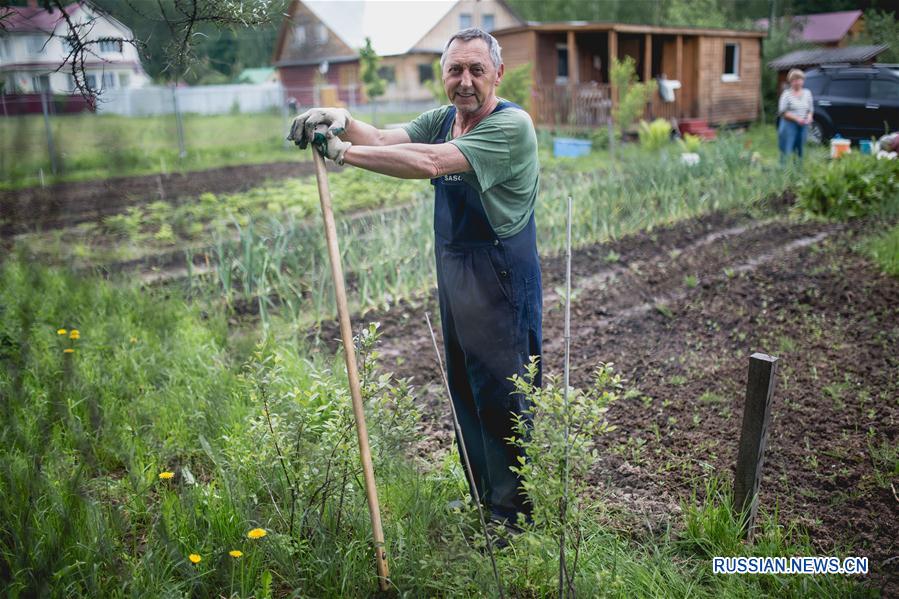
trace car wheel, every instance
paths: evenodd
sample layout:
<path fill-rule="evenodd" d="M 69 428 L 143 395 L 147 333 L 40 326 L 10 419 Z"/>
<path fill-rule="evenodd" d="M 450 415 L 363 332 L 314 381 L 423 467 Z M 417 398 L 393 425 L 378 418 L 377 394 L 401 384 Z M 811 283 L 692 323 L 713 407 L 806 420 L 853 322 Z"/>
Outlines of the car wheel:
<path fill-rule="evenodd" d="M 809 126 L 807 138 L 810 144 L 820 145 L 826 141 L 826 136 L 824 130 L 818 122 L 813 121 Z"/>

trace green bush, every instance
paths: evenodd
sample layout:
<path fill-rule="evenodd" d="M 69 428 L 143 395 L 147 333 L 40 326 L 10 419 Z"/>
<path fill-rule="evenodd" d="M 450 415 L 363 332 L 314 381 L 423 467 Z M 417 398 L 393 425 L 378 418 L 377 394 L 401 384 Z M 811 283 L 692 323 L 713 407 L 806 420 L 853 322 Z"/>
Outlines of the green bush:
<path fill-rule="evenodd" d="M 499 88 L 499 92 L 502 97 L 517 104 L 526 110 L 530 107 L 531 94 L 533 86 L 533 80 L 531 76 L 531 71 L 532 67 L 530 63 L 526 63 L 517 67 L 508 69 L 505 73 Z"/>
<path fill-rule="evenodd" d="M 636 67 L 635 59 L 626 55 L 623 61 L 619 61 L 613 57 L 610 69 L 610 79 L 617 89 L 618 97 L 618 102 L 612 110 L 612 114 L 616 129 L 619 134 L 628 129 L 634 122 L 639 115 L 643 113 L 646 103 L 656 89 L 657 83 L 652 81 L 641 83 L 637 82 Z"/>
<path fill-rule="evenodd" d="M 881 268 L 885 272 L 895 276 L 899 276 L 899 225 L 891 229 L 885 233 L 868 240 L 863 247 L 865 253 L 871 257 Z"/>
<path fill-rule="evenodd" d="M 687 133 L 680 139 L 678 144 L 683 152 L 687 152 L 694 153 L 698 152 L 701 146 L 701 139 L 699 136 Z"/>
<path fill-rule="evenodd" d="M 818 164 L 808 170 L 800 182 L 797 192 L 797 205 L 806 212 L 831 218 L 846 219 L 859 217 L 896 207 L 899 196 L 899 161 L 877 160 L 869 156 L 858 154 L 850 154 L 839 159 Z"/>
<path fill-rule="evenodd" d="M 672 128 L 670 123 L 664 119 L 659 118 L 649 123 L 641 119 L 638 126 L 638 134 L 641 146 L 650 151 L 656 151 L 666 146 L 670 140 Z"/>

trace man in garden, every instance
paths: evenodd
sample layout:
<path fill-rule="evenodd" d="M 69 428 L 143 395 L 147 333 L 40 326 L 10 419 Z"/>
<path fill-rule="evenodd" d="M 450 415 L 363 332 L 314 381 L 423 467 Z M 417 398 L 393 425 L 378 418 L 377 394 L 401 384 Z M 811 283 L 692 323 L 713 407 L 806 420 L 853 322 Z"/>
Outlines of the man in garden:
<path fill-rule="evenodd" d="M 434 221 L 438 290 L 449 385 L 479 495 L 495 521 L 512 526 L 520 513 L 529 518 L 530 509 L 519 478 L 510 468 L 518 466 L 521 453 L 508 439 L 514 436 L 515 416 L 525 417 L 528 404 L 515 390 L 508 377 L 523 373 L 530 356 L 541 356 L 542 287 L 534 217 L 539 171 L 536 135 L 530 116 L 517 105 L 498 98 L 495 91 L 504 73 L 499 44 L 492 35 L 473 27 L 457 33 L 447 43 L 441 61 L 443 85 L 451 104 L 424 113 L 402 128 L 381 130 L 355 119 L 343 108 L 313 108 L 295 119 L 289 138 L 304 149 L 310 142 L 320 153 L 337 162 L 400 178 L 429 178 L 435 190 Z"/>

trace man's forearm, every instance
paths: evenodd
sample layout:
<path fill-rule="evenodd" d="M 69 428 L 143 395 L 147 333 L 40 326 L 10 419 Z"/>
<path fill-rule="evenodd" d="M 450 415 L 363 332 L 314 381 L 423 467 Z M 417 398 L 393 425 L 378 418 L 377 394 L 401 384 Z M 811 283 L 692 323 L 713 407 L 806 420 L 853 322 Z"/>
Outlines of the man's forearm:
<path fill-rule="evenodd" d="M 347 137 L 354 145 L 348 149 L 344 157 L 344 163 L 375 172 L 395 177 L 409 179 L 426 179 L 435 177 L 440 174 L 440 164 L 432 145 L 410 143 L 384 146 L 357 144 L 352 138 Z"/>
<path fill-rule="evenodd" d="M 381 146 L 386 144 L 381 130 L 367 123 L 365 123 L 357 119 L 353 119 L 345 132 L 339 136 L 343 140 L 351 142 L 355 146 Z"/>

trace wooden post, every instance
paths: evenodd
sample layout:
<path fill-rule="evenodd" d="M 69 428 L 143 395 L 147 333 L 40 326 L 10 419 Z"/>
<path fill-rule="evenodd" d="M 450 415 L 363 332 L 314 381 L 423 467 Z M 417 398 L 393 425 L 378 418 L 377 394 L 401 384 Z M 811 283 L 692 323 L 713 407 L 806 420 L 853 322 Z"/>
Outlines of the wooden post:
<path fill-rule="evenodd" d="M 754 353 L 750 358 L 750 362 L 744 413 L 734 483 L 734 508 L 740 512 L 744 525 L 744 531 L 747 536 L 751 535 L 757 510 L 757 495 L 760 483 L 776 373 L 777 358 L 761 353 Z"/>
<path fill-rule="evenodd" d="M 577 88 L 579 81 L 579 70 L 578 51 L 575 33 L 572 29 L 567 32 L 567 38 L 568 80 L 569 102 L 569 110 L 568 117 L 569 125 L 575 126 L 577 123 Z"/>
<path fill-rule="evenodd" d="M 613 61 L 617 60 L 618 53 L 617 32 L 614 30 L 608 30 L 608 52 L 609 56 L 608 61 L 608 67 L 610 90 L 610 94 L 613 108 L 617 103 L 617 88 L 611 76 Z"/>
<path fill-rule="evenodd" d="M 652 37 L 650 33 L 645 33 L 644 38 L 643 77 L 643 83 L 648 83 L 652 78 Z M 649 119 L 654 118 L 654 110 L 655 98 L 657 94 L 654 94 L 647 99 L 647 106 L 649 114 Z"/>
<path fill-rule="evenodd" d="M 679 34 L 676 37 L 676 64 L 675 79 L 681 83 L 681 90 L 675 90 L 675 104 L 676 114 L 678 119 L 682 118 L 682 106 L 681 99 L 685 89 L 685 86 L 683 80 L 683 35 Z"/>

